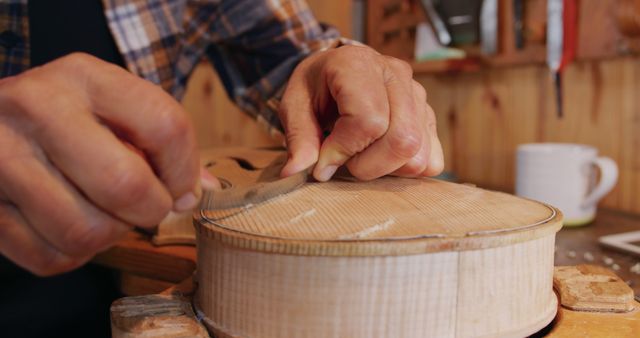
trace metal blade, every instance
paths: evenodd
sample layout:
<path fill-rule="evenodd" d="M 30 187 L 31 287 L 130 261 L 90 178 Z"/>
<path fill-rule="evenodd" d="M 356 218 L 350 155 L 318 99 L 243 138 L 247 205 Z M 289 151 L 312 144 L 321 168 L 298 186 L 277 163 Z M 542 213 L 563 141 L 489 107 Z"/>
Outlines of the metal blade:
<path fill-rule="evenodd" d="M 497 53 L 498 49 L 498 5 L 497 0 L 484 0 L 481 8 L 480 25 L 481 44 L 482 52 L 486 55 L 493 55 Z"/>
<path fill-rule="evenodd" d="M 560 70 L 562 60 L 563 46 L 563 0 L 548 0 L 547 9 L 547 64 L 552 73 Z"/>
<path fill-rule="evenodd" d="M 249 207 L 249 206 L 264 202 L 275 197 L 288 193 L 300 187 L 307 181 L 311 168 L 309 168 L 300 172 L 288 177 L 269 182 L 260 182 L 250 186 L 242 187 L 233 187 L 221 190 L 205 190 L 201 202 L 200 211 L 211 211 L 224 210 Z"/>
<path fill-rule="evenodd" d="M 442 45 L 447 45 L 451 44 L 452 40 L 450 33 L 447 29 L 445 24 L 436 10 L 433 3 L 433 0 L 421 0 L 421 4 L 429 19 L 437 35 L 438 39 Z"/>

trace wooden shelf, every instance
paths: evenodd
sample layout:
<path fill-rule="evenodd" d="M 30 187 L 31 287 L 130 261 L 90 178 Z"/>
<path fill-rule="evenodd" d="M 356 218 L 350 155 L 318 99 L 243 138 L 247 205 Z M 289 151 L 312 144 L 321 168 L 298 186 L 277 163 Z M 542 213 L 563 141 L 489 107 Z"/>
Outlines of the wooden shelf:
<path fill-rule="evenodd" d="M 493 57 L 471 56 L 461 59 L 452 59 L 417 62 L 412 63 L 414 73 L 423 75 L 428 74 L 456 73 L 465 72 L 473 72 L 492 67 L 499 67 L 518 66 L 536 64 L 545 64 L 545 50 L 543 46 L 533 46 L 533 48 L 524 49 L 524 50 L 508 54 L 499 54 Z M 469 54 L 478 55 L 476 51 Z"/>
<path fill-rule="evenodd" d="M 513 4 L 512 0 L 499 0 L 499 29 L 498 54 L 489 57 L 481 54 L 477 45 L 460 47 L 467 52 L 468 57 L 464 59 L 412 62 L 414 70 L 417 74 L 436 74 L 478 71 L 490 67 L 517 66 L 521 65 L 544 64 L 546 57 L 546 0 L 531 0 L 525 1 L 523 24 L 525 44 L 523 49 L 516 49 L 515 42 Z M 632 6 L 636 0 L 605 1 L 597 0 L 582 0 L 579 7 L 577 60 L 586 60 L 607 59 L 629 55 L 636 55 L 640 53 L 640 20 L 634 19 L 640 16 L 640 9 Z M 373 23 L 368 26 L 368 40 L 370 45 L 382 53 L 408 60 L 412 60 L 415 41 L 415 24 L 428 21 L 416 0 L 369 0 L 368 13 L 368 22 Z M 621 16 L 627 8 L 629 12 L 639 12 Z"/>
<path fill-rule="evenodd" d="M 412 67 L 415 74 L 432 74 L 449 73 L 472 72 L 481 70 L 484 66 L 482 60 L 478 58 L 466 58 L 462 59 L 456 59 L 440 60 L 416 62 L 412 62 Z"/>

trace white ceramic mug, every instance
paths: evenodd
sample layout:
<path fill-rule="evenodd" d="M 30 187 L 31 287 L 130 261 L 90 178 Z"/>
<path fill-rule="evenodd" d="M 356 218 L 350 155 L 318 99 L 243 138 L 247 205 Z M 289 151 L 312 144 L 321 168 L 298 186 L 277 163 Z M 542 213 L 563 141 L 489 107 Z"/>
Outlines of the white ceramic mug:
<path fill-rule="evenodd" d="M 564 213 L 564 225 L 583 225 L 592 221 L 595 216 L 597 204 L 616 184 L 618 176 L 618 168 L 615 162 L 607 157 L 598 157 L 596 148 L 586 145 L 563 143 L 534 143 L 520 145 L 517 150 L 516 163 L 516 195 L 544 202 L 559 208 Z M 600 172 L 600 182 L 596 182 L 598 168 Z"/>

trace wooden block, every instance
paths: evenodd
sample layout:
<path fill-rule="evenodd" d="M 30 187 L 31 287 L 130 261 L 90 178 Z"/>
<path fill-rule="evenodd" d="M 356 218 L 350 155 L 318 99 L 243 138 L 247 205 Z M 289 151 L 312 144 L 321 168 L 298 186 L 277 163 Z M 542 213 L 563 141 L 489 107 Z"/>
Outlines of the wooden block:
<path fill-rule="evenodd" d="M 167 338 L 190 337 L 208 338 L 209 336 L 206 330 L 198 321 L 193 311 L 190 303 L 187 299 L 177 295 L 149 295 L 123 298 L 114 302 L 111 307 L 112 338 L 126 338 L 163 337 Z"/>
<path fill-rule="evenodd" d="M 633 290 L 621 279 L 614 273 L 608 269 L 600 266 L 592 265 L 580 265 L 576 266 L 563 266 L 555 268 L 553 283 L 555 288 L 558 292 L 562 306 L 577 311 L 604 312 L 628 312 L 635 309 L 635 304 Z"/>

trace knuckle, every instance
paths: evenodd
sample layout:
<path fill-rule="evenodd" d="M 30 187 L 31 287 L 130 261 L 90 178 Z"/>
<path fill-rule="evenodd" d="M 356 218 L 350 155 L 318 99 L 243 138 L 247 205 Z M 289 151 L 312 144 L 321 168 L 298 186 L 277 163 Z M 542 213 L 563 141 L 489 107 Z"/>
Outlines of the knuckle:
<path fill-rule="evenodd" d="M 152 188 L 153 183 L 149 176 L 149 172 L 142 165 L 134 164 L 130 161 L 118 161 L 107 173 L 105 179 L 105 185 L 104 198 L 112 204 L 111 207 L 117 209 L 123 207 L 128 207 L 138 204 L 147 198 Z"/>
<path fill-rule="evenodd" d="M 369 58 L 373 57 L 377 55 L 371 48 L 363 46 L 344 46 L 335 50 L 336 52 L 341 54 L 348 60 L 352 62 L 358 62 L 358 58 Z"/>
<path fill-rule="evenodd" d="M 83 70 L 91 68 L 96 64 L 96 58 L 86 53 L 80 52 L 73 52 L 56 60 L 52 65 L 60 66 L 66 68 L 78 70 Z"/>
<path fill-rule="evenodd" d="M 176 107 L 176 109 L 166 109 L 161 113 L 159 115 L 159 119 L 157 123 L 155 132 L 156 142 L 160 145 L 166 145 L 175 142 L 188 136 L 191 131 L 191 125 L 186 115 Z M 172 102 L 170 106 L 173 107 L 176 105 Z"/>
<path fill-rule="evenodd" d="M 344 69 L 351 71 L 367 71 L 372 65 L 376 64 L 379 59 L 376 59 L 377 53 L 368 47 L 360 46 L 345 46 L 334 50 L 333 49 L 334 57 L 329 58 L 326 67 L 326 71 L 330 74 L 335 74 Z"/>
<path fill-rule="evenodd" d="M 440 174 L 444 171 L 444 161 L 441 159 L 437 159 L 439 160 L 428 162 L 428 166 L 424 172 L 425 177 L 426 176 L 436 176 Z"/>
<path fill-rule="evenodd" d="M 417 95 L 419 101 L 422 102 L 426 102 L 428 97 L 426 90 L 420 83 L 414 80 L 413 80 L 412 84 L 415 95 Z"/>
<path fill-rule="evenodd" d="M 362 120 L 359 125 L 362 132 L 366 138 L 375 139 L 379 138 L 387 132 L 389 125 L 389 121 L 388 117 L 373 115 Z"/>
<path fill-rule="evenodd" d="M 420 150 L 422 143 L 422 139 L 420 133 L 413 131 L 405 131 L 402 133 L 394 133 L 391 135 L 389 135 L 388 142 L 390 148 L 398 157 L 403 158 L 412 158 Z"/>
<path fill-rule="evenodd" d="M 436 133 L 437 135 L 437 121 L 435 116 L 434 115 L 430 117 L 427 122 L 427 127 L 431 134 L 432 133 Z"/>
<path fill-rule="evenodd" d="M 427 161 L 422 157 L 418 157 L 420 158 L 415 158 L 408 162 L 403 169 L 403 174 L 405 174 L 409 176 L 418 176 L 422 174 L 427 168 Z"/>
<path fill-rule="evenodd" d="M 31 112 L 33 110 L 29 108 L 34 101 L 35 98 L 34 93 L 39 92 L 40 83 L 27 74 L 22 74 L 22 75 L 6 78 L 0 81 L 0 102 L 4 102 L 3 107 L 12 107 L 15 109 L 9 109 L 3 110 L 3 113 L 12 112 L 23 114 Z"/>
<path fill-rule="evenodd" d="M 411 65 L 407 61 L 392 57 L 387 57 L 387 61 L 390 66 L 394 69 L 410 76 L 412 76 L 413 72 L 413 69 Z"/>

